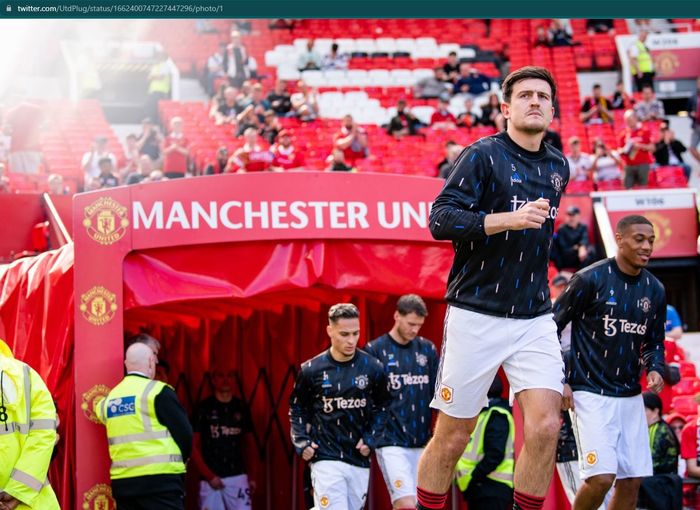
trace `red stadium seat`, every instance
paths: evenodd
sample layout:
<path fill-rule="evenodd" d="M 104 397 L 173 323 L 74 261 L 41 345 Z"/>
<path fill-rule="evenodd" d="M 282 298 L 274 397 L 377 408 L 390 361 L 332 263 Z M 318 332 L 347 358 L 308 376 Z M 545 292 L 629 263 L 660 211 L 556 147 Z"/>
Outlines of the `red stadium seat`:
<path fill-rule="evenodd" d="M 689 377 L 695 378 L 697 376 L 696 371 L 696 367 L 695 363 L 684 360 L 679 361 L 680 374 L 682 378 Z"/>
<path fill-rule="evenodd" d="M 682 377 L 678 383 L 672 387 L 673 394 L 677 396 L 684 395 L 694 395 L 700 392 L 700 380 L 696 377 Z"/>
<path fill-rule="evenodd" d="M 688 396 L 685 395 L 681 396 L 675 396 L 672 400 L 671 409 L 685 416 L 686 415 L 697 414 L 698 406 L 693 396 Z"/>

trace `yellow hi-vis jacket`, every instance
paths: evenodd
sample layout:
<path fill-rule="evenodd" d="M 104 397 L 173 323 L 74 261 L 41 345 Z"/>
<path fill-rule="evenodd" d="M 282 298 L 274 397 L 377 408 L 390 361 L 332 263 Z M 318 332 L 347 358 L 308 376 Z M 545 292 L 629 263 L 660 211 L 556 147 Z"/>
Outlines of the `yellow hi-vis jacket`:
<path fill-rule="evenodd" d="M 28 365 L 11 357 L 11 352 L 0 339 L 0 432 L 0 490 L 12 496 L 21 502 L 16 509 L 60 510 L 56 496 L 48 482 L 47 474 L 56 439 L 56 411 L 52 397 L 40 376 Z"/>
<path fill-rule="evenodd" d="M 471 481 L 473 472 L 477 464 L 484 458 L 484 442 L 485 430 L 492 413 L 497 412 L 506 416 L 509 426 L 508 438 L 506 442 L 504 459 L 487 477 L 492 480 L 503 483 L 513 489 L 514 465 L 514 440 L 515 434 L 513 417 L 509 410 L 494 405 L 479 414 L 475 429 L 466 448 L 456 466 L 456 480 L 460 491 L 464 492 L 468 487 Z"/>
<path fill-rule="evenodd" d="M 181 452 L 167 428 L 158 421 L 155 410 L 155 397 L 166 387 L 165 383 L 133 375 L 127 375 L 106 397 L 95 402 L 95 412 L 99 420 L 106 425 L 111 462 L 110 475 L 111 479 L 120 479 L 159 474 L 182 474 L 186 471 Z"/>
<path fill-rule="evenodd" d="M 637 40 L 635 44 L 638 51 L 638 54 L 636 58 L 637 65 L 636 67 L 630 63 L 631 70 L 632 74 L 637 74 L 638 72 L 645 73 L 650 73 L 654 71 L 654 66 L 653 59 L 650 53 L 645 45 L 642 41 Z"/>

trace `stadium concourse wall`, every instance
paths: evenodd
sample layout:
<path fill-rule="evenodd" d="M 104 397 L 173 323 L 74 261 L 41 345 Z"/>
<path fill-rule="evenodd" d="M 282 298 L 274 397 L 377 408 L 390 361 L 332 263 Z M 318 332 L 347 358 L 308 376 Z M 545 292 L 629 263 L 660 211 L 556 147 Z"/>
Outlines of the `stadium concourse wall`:
<path fill-rule="evenodd" d="M 107 446 L 103 427 L 96 424 L 90 408 L 99 390 L 113 386 L 123 375 L 124 335 L 146 330 L 163 339 L 162 357 L 170 363 L 169 379 L 188 410 L 209 393 L 208 369 L 219 362 L 236 371 L 239 394 L 251 408 L 255 426 L 248 445 L 249 474 L 257 483 L 254 508 L 291 508 L 302 508 L 302 466 L 291 450 L 288 437 L 287 401 L 298 364 L 326 348 L 325 315 L 328 305 L 344 300 L 359 304 L 363 320 L 362 343 L 389 330 L 396 296 L 413 291 L 425 297 L 431 313 L 422 333 L 441 345 L 444 288 L 453 253 L 449 243 L 433 241 L 427 229 L 429 209 L 442 184 L 439 179 L 383 174 L 300 173 L 209 176 L 116 188 L 74 196 L 72 244 L 0 268 L 0 332 L 23 360 L 38 368 L 55 397 L 61 418 L 59 452 L 50 472 L 64 509 L 114 508 L 109 487 Z M 382 480 L 375 473 L 369 507 L 386 509 L 388 502 Z M 567 508 L 557 483 L 551 486 L 548 508 Z M 591 200 L 584 196 L 566 198 L 578 205 Z M 197 474 L 191 477 L 190 496 L 196 493 Z"/>

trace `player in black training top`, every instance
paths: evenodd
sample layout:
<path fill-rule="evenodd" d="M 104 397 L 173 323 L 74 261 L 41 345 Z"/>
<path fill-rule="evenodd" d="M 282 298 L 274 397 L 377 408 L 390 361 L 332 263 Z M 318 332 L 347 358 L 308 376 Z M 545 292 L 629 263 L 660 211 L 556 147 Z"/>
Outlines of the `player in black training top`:
<path fill-rule="evenodd" d="M 646 368 L 648 388 L 657 393 L 663 388 L 665 323 L 666 304 L 664 286 L 645 268 L 652 253 L 655 238 L 653 226 L 644 216 L 625 216 L 618 222 L 615 236 L 618 249 L 615 257 L 601 261 L 575 274 L 566 290 L 554 304 L 555 319 L 560 332 L 570 321 L 572 325 L 571 348 L 567 362 L 567 384 L 564 400 L 573 399 L 572 420 L 579 444 L 582 485 L 577 492 L 573 507 L 577 509 L 596 509 L 615 480 L 615 489 L 610 506 L 616 508 L 635 508 L 641 478 L 653 475 L 647 424 L 639 381 L 642 365 Z"/>
<path fill-rule="evenodd" d="M 390 397 L 387 386 L 387 379 L 381 362 L 365 352 L 356 348 L 360 332 L 359 312 L 353 304 L 339 303 L 329 309 L 327 332 L 331 340 L 331 348 L 303 363 L 290 398 L 290 419 L 292 442 L 298 454 L 311 463 L 311 476 L 316 508 L 330 509 L 359 510 L 364 507 L 369 479 L 370 453 L 375 448 L 386 424 L 387 414 L 386 410 Z"/>
<path fill-rule="evenodd" d="M 478 140 L 460 155 L 443 189 L 433 204 L 430 219 L 430 231 L 436 239 L 452 240 L 455 251 L 454 262 L 448 278 L 445 336 L 435 395 L 431 405 L 439 410 L 435 432 L 420 461 L 418 472 L 418 508 L 442 508 L 452 479 L 452 468 L 464 450 L 481 409 L 487 405 L 487 392 L 501 364 L 524 412 L 525 444 L 516 466 L 514 499 L 516 508 L 541 509 L 553 471 L 563 383 L 563 365 L 549 298 L 547 270 L 554 223 L 562 194 L 569 180 L 568 162 L 560 152 L 542 140 L 553 116 L 556 86 L 550 73 L 542 67 L 524 67 L 510 74 L 503 82 L 502 114 L 507 120 L 506 132 Z"/>
<path fill-rule="evenodd" d="M 417 464 L 424 447 L 430 437 L 432 414 L 429 404 L 433 396 L 438 362 L 437 352 L 433 342 L 418 335 L 428 313 L 425 303 L 417 294 L 407 294 L 398 299 L 394 316 L 395 323 L 390 331 L 367 344 L 364 350 L 381 361 L 388 376 L 392 399 L 389 409 L 389 418 L 383 435 L 378 443 L 376 455 L 389 492 L 393 507 L 397 510 L 415 508 L 416 498 L 416 476 Z"/>
<path fill-rule="evenodd" d="M 212 372 L 213 395 L 201 402 L 195 414 L 194 425 L 193 460 L 203 478 L 200 484 L 200 508 L 211 506 L 208 500 L 213 497 L 223 499 L 227 509 L 234 510 L 250 509 L 251 503 L 249 483 L 246 471 L 243 438 L 252 428 L 248 409 L 241 400 L 233 396 L 234 371 L 217 366 Z M 211 494 L 218 490 L 220 494 Z"/>

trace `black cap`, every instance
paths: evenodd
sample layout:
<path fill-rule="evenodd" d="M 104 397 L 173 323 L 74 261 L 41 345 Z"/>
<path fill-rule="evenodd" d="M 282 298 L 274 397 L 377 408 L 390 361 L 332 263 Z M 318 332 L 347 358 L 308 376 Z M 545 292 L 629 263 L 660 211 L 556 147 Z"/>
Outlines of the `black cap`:
<path fill-rule="evenodd" d="M 567 208 L 567 214 L 570 215 L 580 214 L 581 211 L 580 210 L 577 206 L 571 206 Z"/>

